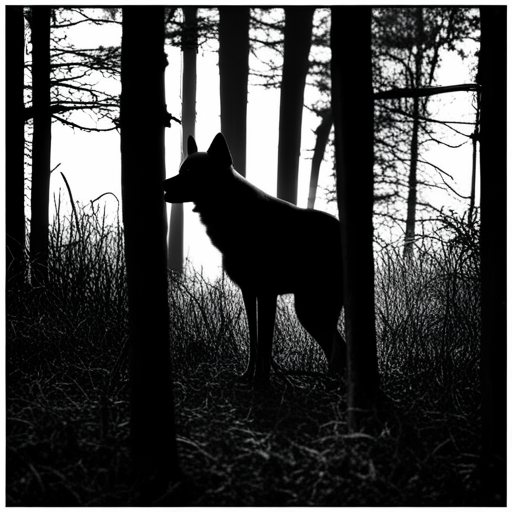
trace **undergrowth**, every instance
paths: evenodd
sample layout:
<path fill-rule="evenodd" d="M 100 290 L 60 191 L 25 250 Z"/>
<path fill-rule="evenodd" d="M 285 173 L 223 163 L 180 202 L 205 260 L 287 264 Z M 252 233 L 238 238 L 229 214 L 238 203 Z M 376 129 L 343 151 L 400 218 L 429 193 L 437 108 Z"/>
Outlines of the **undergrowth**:
<path fill-rule="evenodd" d="M 239 380 L 248 358 L 248 335 L 241 292 L 223 275 L 212 281 L 188 266 L 183 274 L 169 273 L 170 348 L 172 359 L 176 427 L 180 464 L 191 490 L 186 505 L 205 506 L 466 506 L 478 504 L 477 464 L 480 451 L 479 337 L 480 323 L 479 255 L 458 240 L 419 251 L 412 261 L 390 251 L 376 258 L 376 319 L 381 387 L 390 402 L 378 424 L 351 435 L 346 428 L 346 389 L 328 390 L 321 378 L 272 373 L 271 386 L 261 394 Z M 115 506 L 130 504 L 128 439 L 129 435 L 127 304 L 122 228 L 118 223 L 107 223 L 99 205 L 80 209 L 73 220 L 62 216 L 51 225 L 49 279 L 45 284 L 7 285 L 7 463 L 6 496 L 8 506 Z M 280 297 L 275 331 L 274 358 L 281 368 L 326 372 L 326 364 L 321 351 L 296 320 L 291 296 Z"/>

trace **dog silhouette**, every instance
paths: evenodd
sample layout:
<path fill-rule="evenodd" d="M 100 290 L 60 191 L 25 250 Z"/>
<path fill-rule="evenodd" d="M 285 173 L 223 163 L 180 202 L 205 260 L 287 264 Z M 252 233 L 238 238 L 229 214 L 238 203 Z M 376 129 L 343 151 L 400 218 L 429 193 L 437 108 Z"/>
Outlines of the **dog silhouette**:
<path fill-rule="evenodd" d="M 187 141 L 188 156 L 183 162 L 177 176 L 164 181 L 164 200 L 170 203 L 193 202 L 212 244 L 222 253 L 224 268 L 227 274 L 241 289 L 248 319 L 250 346 L 249 362 L 244 376 L 252 379 L 255 385 L 267 384 L 270 376 L 271 357 L 277 298 L 280 294 L 294 294 L 297 317 L 301 323 L 322 348 L 329 365 L 329 374 L 336 377 L 346 367 L 346 345 L 336 326 L 343 306 L 340 223 L 334 216 L 312 209 L 304 209 L 265 193 L 250 183 L 234 169 L 231 154 L 224 136 L 219 132 L 206 152 L 198 152 L 195 140 L 190 136 Z"/>

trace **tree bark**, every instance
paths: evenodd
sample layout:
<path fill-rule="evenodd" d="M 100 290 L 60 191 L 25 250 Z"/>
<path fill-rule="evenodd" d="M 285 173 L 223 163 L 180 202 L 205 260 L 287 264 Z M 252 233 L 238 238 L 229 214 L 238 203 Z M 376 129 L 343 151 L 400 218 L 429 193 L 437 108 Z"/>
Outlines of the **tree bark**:
<path fill-rule="evenodd" d="M 6 6 L 6 127 L 6 180 L 6 256 L 7 276 L 8 280 L 14 279 L 23 283 L 25 276 L 25 223 L 24 200 L 24 55 L 25 22 L 22 6 Z"/>
<path fill-rule="evenodd" d="M 182 161 L 187 155 L 186 147 L 189 134 L 195 137 L 196 106 L 197 80 L 197 50 L 198 46 L 197 23 L 197 7 L 183 7 L 184 21 L 184 28 L 182 38 L 182 56 L 183 60 L 182 83 Z M 171 269 L 179 272 L 183 271 L 184 244 L 184 208 L 183 203 L 172 203 L 171 210 L 169 236 L 168 264 Z"/>
<path fill-rule="evenodd" d="M 300 155 L 303 105 L 304 101 L 304 92 L 309 63 L 309 54 L 311 42 L 313 13 L 315 9 L 311 7 L 285 7 L 285 30 L 283 72 L 280 99 L 277 196 L 296 205 L 297 201 L 299 161 Z"/>
<path fill-rule="evenodd" d="M 138 493 L 137 505 L 151 505 L 168 490 L 169 483 L 180 477 L 175 435 L 173 400 L 169 346 L 169 316 L 167 296 L 166 241 L 166 213 L 162 190 L 165 173 L 164 129 L 166 121 L 164 78 L 167 62 L 164 50 L 164 7 L 123 7 L 123 23 L 121 77 L 122 82 L 121 105 L 121 144 L 123 216 L 128 287 L 129 314 L 131 408 L 131 449 L 135 486 Z"/>
<path fill-rule="evenodd" d="M 33 125 L 32 169 L 31 202 L 30 256 L 33 263 L 32 272 L 32 279 L 36 281 L 45 281 L 47 276 L 49 205 L 51 142 L 50 80 L 50 28 L 51 8 L 44 6 L 32 7 L 32 77 L 34 114 Z"/>
<path fill-rule="evenodd" d="M 229 145 L 235 169 L 242 175 L 246 175 L 247 104 L 248 98 L 249 52 L 249 37 L 250 7 L 219 7 L 220 18 L 219 27 L 219 62 L 220 82 L 221 130 Z"/>
<path fill-rule="evenodd" d="M 374 405 L 379 390 L 374 309 L 374 278 L 372 214 L 373 202 L 373 107 L 371 53 L 371 7 L 333 7 L 331 33 L 332 63 L 332 99 L 335 133 L 335 155 L 336 159 L 338 204 L 340 216 L 343 262 L 345 318 L 348 349 L 348 423 L 350 431 L 356 431 L 360 425 L 360 417 Z"/>
<path fill-rule="evenodd" d="M 481 47 L 479 69 L 479 78 L 482 86 L 481 105 L 480 159 L 481 165 L 481 234 L 482 314 L 482 413 L 483 425 L 482 476 L 482 506 L 506 506 L 506 482 L 507 428 L 507 310 L 506 306 L 507 238 L 507 186 L 507 17 L 506 6 L 481 7 Z"/>

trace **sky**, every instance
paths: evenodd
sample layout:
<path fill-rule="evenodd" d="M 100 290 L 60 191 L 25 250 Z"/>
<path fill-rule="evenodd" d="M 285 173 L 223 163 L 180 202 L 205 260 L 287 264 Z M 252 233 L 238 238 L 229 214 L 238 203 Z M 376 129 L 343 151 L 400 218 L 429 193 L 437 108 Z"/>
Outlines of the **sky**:
<path fill-rule="evenodd" d="M 52 126 L 52 168 L 60 164 L 51 181 L 51 194 L 61 194 L 64 200 L 68 196 L 60 172 L 64 173 L 70 185 L 75 201 L 85 204 L 107 192 L 112 192 L 121 200 L 120 142 L 118 132 L 86 133 L 64 127 L 55 122 Z M 260 87 L 250 87 L 248 105 L 247 179 L 273 196 L 276 192 L 279 109 L 279 90 L 266 90 Z M 206 151 L 215 135 L 220 131 L 220 106 L 218 82 L 218 57 L 216 53 L 200 49 L 198 56 L 196 139 L 200 151 Z M 185 256 L 191 259 L 195 267 L 210 275 L 218 273 L 221 263 L 220 253 L 210 244 L 197 215 L 192 210 L 193 204 L 185 204 Z M 471 163 L 471 146 L 467 144 L 460 150 L 437 149 L 429 157 L 455 177 L 463 194 L 468 194 Z M 311 151 L 315 142 L 314 131 L 319 123 L 318 118 L 305 109 L 302 133 L 302 149 L 300 163 L 298 205 L 305 207 L 308 193 Z M 169 47 L 167 51 L 169 62 L 166 78 L 167 85 L 166 98 L 169 112 L 176 117 L 181 117 L 180 81 L 181 54 L 178 49 Z M 171 128 L 166 130 L 166 160 L 167 178 L 177 174 L 181 161 L 181 133 L 179 124 L 173 122 Z M 456 93 L 438 98 L 442 105 L 440 118 L 457 119 L 469 110 L 470 93 Z M 444 85 L 471 82 L 466 65 L 447 54 L 440 82 Z M 316 208 L 336 214 L 336 206 L 323 200 L 322 188 L 332 186 L 331 163 L 324 161 L 321 168 Z M 118 26 L 114 29 L 94 29 L 94 36 L 102 45 L 119 44 L 121 32 Z M 117 201 L 110 195 L 103 199 L 109 208 L 117 209 Z M 85 38 L 90 44 L 92 32 L 90 28 L 77 35 L 78 39 Z M 440 206 L 445 203 L 446 197 L 430 198 Z M 311 97 L 315 91 L 306 88 L 306 97 Z M 251 56 L 251 67 L 255 66 L 255 57 Z"/>

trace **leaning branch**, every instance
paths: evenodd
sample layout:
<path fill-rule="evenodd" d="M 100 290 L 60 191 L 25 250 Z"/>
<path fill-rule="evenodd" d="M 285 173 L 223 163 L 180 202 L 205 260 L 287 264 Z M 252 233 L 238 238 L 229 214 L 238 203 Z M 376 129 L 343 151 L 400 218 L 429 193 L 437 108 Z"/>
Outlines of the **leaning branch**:
<path fill-rule="evenodd" d="M 374 99 L 396 99 L 408 97 L 413 98 L 425 97 L 439 94 L 457 92 L 463 91 L 467 92 L 472 91 L 480 91 L 480 85 L 476 84 L 461 84 L 459 85 L 443 86 L 420 88 L 414 88 L 392 89 L 392 90 L 374 93 Z"/>

